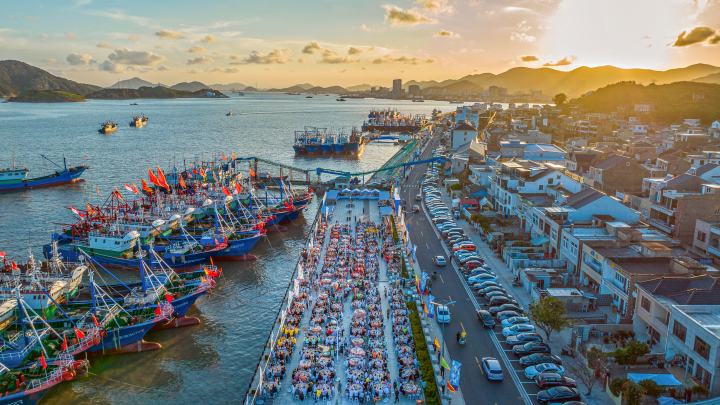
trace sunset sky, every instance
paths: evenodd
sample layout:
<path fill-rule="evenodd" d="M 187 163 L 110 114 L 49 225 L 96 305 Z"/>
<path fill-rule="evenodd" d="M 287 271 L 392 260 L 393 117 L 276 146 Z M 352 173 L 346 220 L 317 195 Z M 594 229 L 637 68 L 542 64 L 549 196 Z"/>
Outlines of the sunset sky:
<path fill-rule="evenodd" d="M 42 2 L 34 1 L 3 1 L 0 13 L 0 58 L 20 60 L 77 81 L 107 86 L 118 79 L 137 77 L 166 84 L 197 80 L 207 84 L 236 82 L 268 88 L 303 83 L 350 86 L 364 83 L 389 86 L 393 78 L 424 80 L 456 79 L 465 75 L 484 72 L 499 73 L 515 66 L 542 67 L 570 70 L 580 66 L 612 65 L 627 68 L 649 68 L 662 70 L 700 63 L 720 65 L 720 0 L 359 0 L 280 0 L 203 2 L 180 0 L 169 1 L 93 0 Z"/>

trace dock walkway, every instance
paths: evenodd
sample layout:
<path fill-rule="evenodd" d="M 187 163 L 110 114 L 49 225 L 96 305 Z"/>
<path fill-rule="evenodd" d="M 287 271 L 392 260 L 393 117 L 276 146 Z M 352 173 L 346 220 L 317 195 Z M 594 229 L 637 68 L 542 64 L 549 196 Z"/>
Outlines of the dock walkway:
<path fill-rule="evenodd" d="M 394 266 L 390 269 L 382 255 L 384 243 L 382 221 L 377 199 L 339 199 L 328 222 L 321 222 L 312 237 L 315 242 L 301 262 L 305 268 L 298 276 L 297 294 L 291 307 L 295 312 L 302 311 L 302 315 L 294 318 L 290 310 L 271 352 L 269 366 L 265 368 L 260 367 L 252 386 L 263 385 L 254 403 L 279 404 L 303 403 L 300 398 L 311 403 L 346 404 L 362 402 L 395 402 L 393 383 L 414 393 L 400 394 L 399 404 L 412 404 L 423 395 L 416 383 L 421 381 L 414 371 L 418 366 L 406 313 L 403 292 L 398 288 L 393 290 L 399 269 Z M 317 399 L 316 391 L 319 387 L 321 394 Z M 396 304 L 391 303 L 394 291 Z M 252 395 L 245 403 L 252 404 Z M 397 346 L 394 341 L 395 336 L 400 340 Z M 400 379 L 401 370 L 406 378 Z"/>

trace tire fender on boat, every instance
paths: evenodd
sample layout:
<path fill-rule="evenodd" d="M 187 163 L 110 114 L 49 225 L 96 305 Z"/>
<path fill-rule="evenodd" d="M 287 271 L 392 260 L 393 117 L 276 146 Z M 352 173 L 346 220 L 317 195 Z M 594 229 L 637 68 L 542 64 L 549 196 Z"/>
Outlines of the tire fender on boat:
<path fill-rule="evenodd" d="M 181 261 L 184 265 L 186 261 L 185 260 L 185 255 L 182 255 L 180 258 Z"/>

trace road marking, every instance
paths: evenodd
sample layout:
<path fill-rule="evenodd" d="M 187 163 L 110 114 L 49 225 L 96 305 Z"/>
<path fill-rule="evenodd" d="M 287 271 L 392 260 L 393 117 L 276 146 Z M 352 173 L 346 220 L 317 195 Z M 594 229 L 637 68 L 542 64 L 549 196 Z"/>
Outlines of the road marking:
<path fill-rule="evenodd" d="M 477 358 L 478 357 L 475 357 L 477 364 L 480 369 L 481 372 L 484 376 L 484 371 Z"/>
<path fill-rule="evenodd" d="M 444 283 L 444 281 L 441 275 L 439 275 L 442 283 Z"/>
<path fill-rule="evenodd" d="M 461 326 L 463 333 L 467 333 L 466 332 L 464 328 L 464 326 L 461 321 Z"/>
<path fill-rule="evenodd" d="M 429 250 L 429 246 L 426 242 L 426 246 Z"/>

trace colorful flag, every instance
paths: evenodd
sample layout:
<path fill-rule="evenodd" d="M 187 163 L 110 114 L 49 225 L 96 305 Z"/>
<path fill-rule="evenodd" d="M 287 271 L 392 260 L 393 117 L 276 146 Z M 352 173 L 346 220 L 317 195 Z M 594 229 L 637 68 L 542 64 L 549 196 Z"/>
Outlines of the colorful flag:
<path fill-rule="evenodd" d="M 77 338 L 81 340 L 85 338 L 85 334 L 81 331 L 79 329 L 75 328 L 74 330 L 76 334 Z"/>
<path fill-rule="evenodd" d="M 188 178 L 193 178 L 192 173 L 188 172 L 187 171 Z"/>
<path fill-rule="evenodd" d="M 99 327 L 97 320 L 94 314 L 93 316 L 93 320 L 96 327 Z"/>
<path fill-rule="evenodd" d="M 151 170 L 150 167 L 148 170 L 150 182 L 160 187 L 164 187 L 159 180 Z"/>
<path fill-rule="evenodd" d="M 213 257 L 208 258 L 210 259 L 210 264 L 214 266 L 214 264 L 212 258 Z"/>
<path fill-rule="evenodd" d="M 41 353 L 41 358 L 40 362 L 43 370 L 44 370 L 48 367 L 47 366 L 44 355 L 45 354 Z"/>
<path fill-rule="evenodd" d="M 18 270 L 17 264 L 13 261 L 10 261 L 11 266 L 13 271 L 15 272 L 19 271 Z"/>
<path fill-rule="evenodd" d="M 132 182 L 132 185 L 134 194 L 140 194 L 140 191 L 134 182 Z"/>
<path fill-rule="evenodd" d="M 315 192 L 310 188 L 308 188 L 308 191 L 311 193 Z"/>
<path fill-rule="evenodd" d="M 5 254 L 4 252 L 0 252 L 0 259 L 3 259 L 4 260 L 6 255 Z"/>
<path fill-rule="evenodd" d="M 444 359 L 444 357 L 441 357 L 441 367 L 443 367 L 449 370 L 450 370 L 450 368 Z"/>
<path fill-rule="evenodd" d="M 99 188 L 96 188 L 98 197 L 100 197 L 100 193 Z"/>
<path fill-rule="evenodd" d="M 255 177 L 256 175 L 254 171 L 250 168 L 249 171 L 250 176 Z"/>
<path fill-rule="evenodd" d="M 430 306 L 430 312 L 429 317 L 431 318 L 435 317 L 434 316 L 435 307 L 434 304 Z M 431 303 L 435 302 L 435 297 L 430 294 L 428 294 L 428 301 Z"/>
<path fill-rule="evenodd" d="M 180 186 L 184 189 L 186 188 L 186 185 L 184 181 L 182 176 L 179 176 L 179 182 Z"/>
<path fill-rule="evenodd" d="M 120 193 L 116 186 L 114 186 L 115 192 L 117 194 L 118 198 L 120 198 L 121 200 L 125 200 L 124 199 Z"/>
<path fill-rule="evenodd" d="M 66 335 L 63 335 L 63 343 L 61 347 L 62 351 L 66 351 L 67 349 L 67 344 Z"/>
<path fill-rule="evenodd" d="M 241 187 L 240 183 L 236 183 L 236 189 L 239 195 L 242 191 L 242 185 Z"/>
<path fill-rule="evenodd" d="M 166 299 L 168 303 L 172 303 L 173 299 L 173 298 L 170 294 L 166 293 L 165 296 Z"/>
<path fill-rule="evenodd" d="M 451 375 L 448 381 L 448 383 L 456 389 L 459 388 L 460 371 L 461 367 L 461 363 L 458 362 L 454 360 L 452 362 Z"/>
<path fill-rule="evenodd" d="M 230 191 L 223 185 L 222 188 L 223 193 L 227 196 L 231 196 L 232 195 Z"/>
<path fill-rule="evenodd" d="M 233 160 L 237 159 L 235 155 L 233 154 L 235 153 L 231 153 L 231 156 Z"/>
<path fill-rule="evenodd" d="M 225 160 L 229 159 L 224 155 L 225 154 L 221 152 L 221 159 Z"/>
<path fill-rule="evenodd" d="M 436 346 L 439 351 L 441 348 L 441 347 L 437 338 L 438 337 L 435 337 L 434 346 Z"/>
<path fill-rule="evenodd" d="M 216 175 L 214 171 L 212 172 L 214 173 L 212 173 L 214 181 L 216 182 L 218 181 Z"/>
<path fill-rule="evenodd" d="M 429 313 L 427 305 L 423 303 L 423 308 L 426 314 L 429 316 Z"/>
<path fill-rule="evenodd" d="M 71 210 L 82 219 L 84 219 L 85 215 L 84 215 L 77 210 L 74 206 L 71 206 Z"/>
<path fill-rule="evenodd" d="M 134 188 L 126 183 L 124 185 L 127 190 L 134 193 L 135 192 Z"/>
<path fill-rule="evenodd" d="M 160 316 L 162 313 L 162 311 L 159 300 L 158 303 L 158 305 L 154 312 L 156 315 Z"/>
<path fill-rule="evenodd" d="M 204 177 L 205 177 L 205 173 L 201 167 L 200 172 L 200 174 Z"/>
<path fill-rule="evenodd" d="M 451 393 L 455 393 L 456 392 L 455 388 L 451 385 L 449 381 L 447 383 L 447 388 Z"/>
<path fill-rule="evenodd" d="M 149 187 L 144 179 L 141 179 L 142 190 L 146 192 L 152 193 L 151 192 L 153 191 Z"/>

